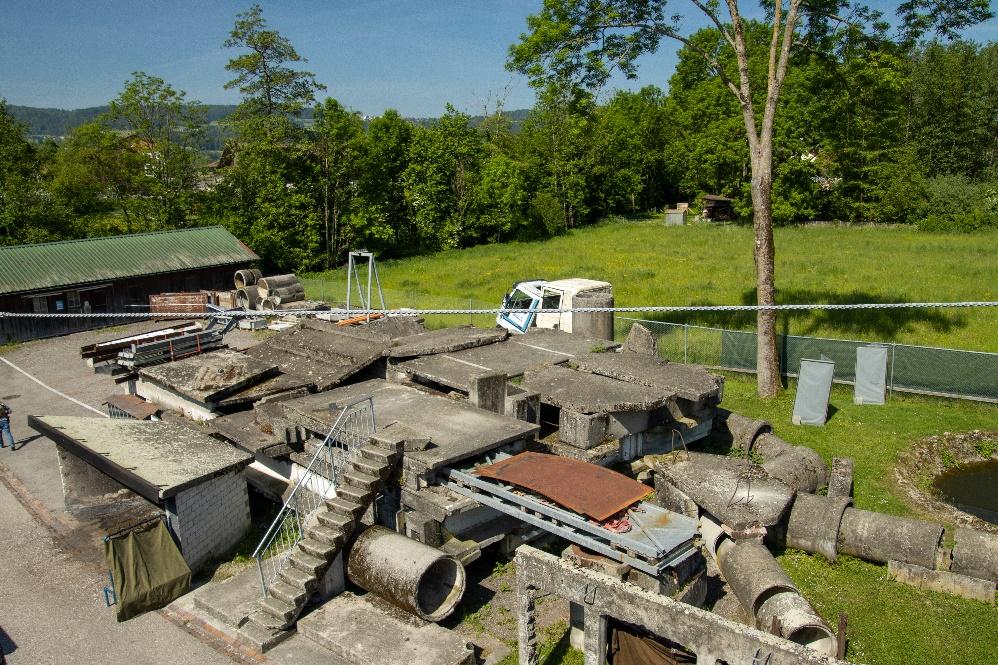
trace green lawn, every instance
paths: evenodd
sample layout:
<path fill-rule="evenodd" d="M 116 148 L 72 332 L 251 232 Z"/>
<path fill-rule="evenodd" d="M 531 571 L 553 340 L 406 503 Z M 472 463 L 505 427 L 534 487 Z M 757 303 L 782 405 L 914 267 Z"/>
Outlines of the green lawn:
<path fill-rule="evenodd" d="M 617 305 L 751 304 L 755 302 L 751 228 L 736 226 L 702 226 L 668 227 L 648 221 L 617 221 L 579 230 L 546 241 L 482 246 L 378 264 L 389 307 L 447 308 L 494 307 L 515 280 L 542 277 L 548 279 L 580 276 L 613 282 Z M 903 227 L 855 227 L 813 226 L 776 229 L 778 298 L 781 303 L 835 303 L 925 301 L 998 300 L 998 233 L 966 234 L 930 234 Z M 781 316 L 781 331 L 797 334 L 908 343 L 998 352 L 998 312 L 993 309 L 959 310 L 892 310 L 797 313 Z M 305 279 L 309 297 L 342 301 L 345 294 L 346 268 Z M 733 328 L 751 328 L 755 314 L 726 314 L 666 315 L 652 318 Z M 430 320 L 433 325 L 471 321 L 469 316 Z M 488 316 L 474 319 L 475 324 L 489 325 Z"/>

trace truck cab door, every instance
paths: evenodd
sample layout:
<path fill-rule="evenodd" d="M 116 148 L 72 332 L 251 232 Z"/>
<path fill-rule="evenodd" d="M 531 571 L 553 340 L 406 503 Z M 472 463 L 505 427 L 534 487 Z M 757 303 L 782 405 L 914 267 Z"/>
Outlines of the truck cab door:
<path fill-rule="evenodd" d="M 504 297 L 502 309 L 519 309 L 532 310 L 527 312 L 501 312 L 497 317 L 496 321 L 497 325 L 516 333 L 525 333 L 534 321 L 535 315 L 534 311 L 540 307 L 540 298 L 530 294 L 520 288 L 516 288 Z"/>
<path fill-rule="evenodd" d="M 542 291 L 541 305 L 540 309 L 558 309 L 562 307 L 563 292 L 559 290 L 545 287 Z M 538 328 L 557 329 L 561 328 L 561 314 L 557 313 L 544 313 L 542 312 L 537 314 L 537 319 L 536 324 Z"/>

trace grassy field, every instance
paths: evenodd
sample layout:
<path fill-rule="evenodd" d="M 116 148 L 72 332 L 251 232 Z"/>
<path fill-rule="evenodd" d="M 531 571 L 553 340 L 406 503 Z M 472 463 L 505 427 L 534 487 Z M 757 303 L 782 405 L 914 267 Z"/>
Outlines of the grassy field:
<path fill-rule="evenodd" d="M 702 226 L 668 227 L 649 221 L 617 221 L 583 229 L 542 242 L 489 245 L 378 264 L 389 307 L 449 308 L 496 307 L 513 281 L 530 278 L 553 279 L 580 276 L 612 282 L 617 304 L 622 306 L 665 305 L 751 304 L 755 303 L 752 229 L 738 226 Z M 853 227 L 817 226 L 776 229 L 778 302 L 784 303 L 830 303 L 998 300 L 998 234 L 929 234 L 902 227 Z M 998 312 L 993 309 L 957 310 L 889 310 L 798 313 L 780 316 L 781 333 L 906 343 L 998 352 Z M 306 279 L 308 297 L 343 301 L 347 271 L 343 268 Z M 736 328 L 754 327 L 754 314 L 652 316 L 661 320 Z M 465 316 L 448 319 L 450 323 L 471 321 Z M 475 324 L 489 325 L 488 317 L 477 317 Z M 430 321 L 437 326 L 446 323 L 440 318 Z"/>

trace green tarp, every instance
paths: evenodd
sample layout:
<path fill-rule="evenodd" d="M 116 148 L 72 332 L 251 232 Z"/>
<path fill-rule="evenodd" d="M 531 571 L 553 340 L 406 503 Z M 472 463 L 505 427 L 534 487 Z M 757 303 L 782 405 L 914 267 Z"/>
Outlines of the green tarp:
<path fill-rule="evenodd" d="M 151 610 L 162 608 L 190 590 L 191 571 L 161 519 L 151 523 L 105 541 L 105 557 L 113 578 L 114 591 L 117 599 L 117 620 L 121 622 Z"/>

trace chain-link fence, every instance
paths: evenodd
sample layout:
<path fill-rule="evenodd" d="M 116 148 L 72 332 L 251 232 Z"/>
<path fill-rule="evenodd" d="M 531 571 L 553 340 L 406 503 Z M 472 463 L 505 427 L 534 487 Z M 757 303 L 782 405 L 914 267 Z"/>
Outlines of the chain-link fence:
<path fill-rule="evenodd" d="M 852 383 L 855 379 L 856 348 L 872 344 L 882 344 L 889 349 L 887 375 L 888 390 L 970 399 L 998 403 L 998 353 L 991 353 L 890 343 L 783 335 L 778 335 L 777 342 L 781 368 L 786 376 L 796 376 L 801 359 L 827 357 L 835 362 L 835 382 Z M 735 371 L 756 372 L 756 332 L 745 331 L 617 317 L 615 334 L 618 340 L 624 339 L 635 322 L 647 327 L 658 339 L 660 355 L 670 360 Z"/>

